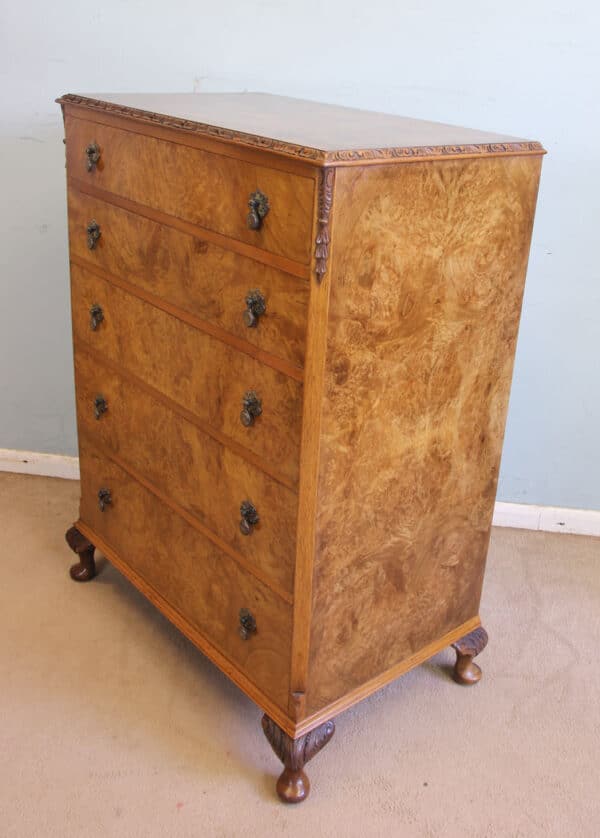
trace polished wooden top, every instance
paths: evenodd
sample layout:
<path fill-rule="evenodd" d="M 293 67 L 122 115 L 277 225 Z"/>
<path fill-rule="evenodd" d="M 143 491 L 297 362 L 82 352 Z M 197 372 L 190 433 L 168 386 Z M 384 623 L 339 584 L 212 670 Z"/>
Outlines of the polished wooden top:
<path fill-rule="evenodd" d="M 543 153 L 540 143 L 509 136 L 416 119 L 261 93 L 219 93 L 153 94 L 97 94 L 93 96 L 65 95 L 57 101 L 154 123 L 219 137 L 235 143 L 269 149 L 275 152 L 327 164 L 379 159 L 400 160 L 415 157 L 457 156 L 466 154 Z"/>

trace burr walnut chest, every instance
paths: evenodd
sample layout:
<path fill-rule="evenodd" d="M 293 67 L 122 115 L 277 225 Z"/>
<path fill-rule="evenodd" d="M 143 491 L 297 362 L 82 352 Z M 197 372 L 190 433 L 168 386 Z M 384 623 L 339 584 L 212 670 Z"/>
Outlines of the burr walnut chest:
<path fill-rule="evenodd" d="M 455 680 L 470 685 L 482 674 L 473 659 L 487 643 L 478 614 L 543 148 L 539 143 L 427 122 L 259 94 L 142 95 L 61 97 L 65 121 L 73 329 L 81 478 L 80 518 L 66 535 L 78 558 L 70 573 L 79 582 L 94 577 L 96 547 L 264 711 L 262 728 L 285 767 L 276 787 L 281 799 L 295 803 L 309 794 L 304 765 L 333 736 L 335 715 L 450 644 L 456 649 Z"/>

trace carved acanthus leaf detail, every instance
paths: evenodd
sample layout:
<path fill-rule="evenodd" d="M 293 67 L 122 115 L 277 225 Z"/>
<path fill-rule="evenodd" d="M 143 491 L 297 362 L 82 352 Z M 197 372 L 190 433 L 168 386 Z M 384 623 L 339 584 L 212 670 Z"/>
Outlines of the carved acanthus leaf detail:
<path fill-rule="evenodd" d="M 301 771 L 305 764 L 317 754 L 331 739 L 335 731 L 335 725 L 332 719 L 296 739 L 292 739 L 274 722 L 265 714 L 262 719 L 262 726 L 266 737 L 275 753 L 286 768 L 292 771 Z"/>
<path fill-rule="evenodd" d="M 320 173 L 319 187 L 317 229 L 315 253 L 315 271 L 317 282 L 321 281 L 327 269 L 330 241 L 330 233 L 329 228 L 333 197 L 335 178 L 335 168 L 323 168 Z"/>
<path fill-rule="evenodd" d="M 480 626 L 467 635 L 451 645 L 460 655 L 472 657 L 476 657 L 486 646 L 488 642 L 488 633 L 482 626 Z"/>

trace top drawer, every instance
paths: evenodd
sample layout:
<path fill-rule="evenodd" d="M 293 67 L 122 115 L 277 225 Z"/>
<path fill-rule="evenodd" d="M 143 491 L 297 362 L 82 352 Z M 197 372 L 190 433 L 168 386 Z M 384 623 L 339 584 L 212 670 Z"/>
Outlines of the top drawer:
<path fill-rule="evenodd" d="M 295 175 L 163 140 L 67 116 L 65 121 L 68 171 L 70 176 L 154 209 L 305 264 L 310 263 L 314 183 L 313 178 Z M 268 197 L 269 210 L 257 229 L 248 229 L 249 198 L 258 190 Z M 89 168 L 86 148 L 95 143 L 99 151 L 99 160 Z"/>

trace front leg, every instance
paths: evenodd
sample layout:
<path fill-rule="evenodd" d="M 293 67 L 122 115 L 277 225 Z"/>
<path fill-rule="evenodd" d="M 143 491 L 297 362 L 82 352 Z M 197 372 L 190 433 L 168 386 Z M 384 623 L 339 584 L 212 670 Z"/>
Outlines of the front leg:
<path fill-rule="evenodd" d="M 70 568 L 70 575 L 73 580 L 83 582 L 91 580 L 96 574 L 96 569 L 94 557 L 94 545 L 74 526 L 67 531 L 65 538 L 70 548 L 77 554 L 79 561 Z"/>
<path fill-rule="evenodd" d="M 457 656 L 453 674 L 454 680 L 458 683 L 464 685 L 472 685 L 476 683 L 481 679 L 482 673 L 480 668 L 473 660 L 485 647 L 488 642 L 488 636 L 486 630 L 481 626 L 470 633 L 452 645 L 456 652 Z"/>
<path fill-rule="evenodd" d="M 332 720 L 326 722 L 298 738 L 293 739 L 265 714 L 262 719 L 262 726 L 266 737 L 276 754 L 284 765 L 284 770 L 277 781 L 276 790 L 281 800 L 288 803 L 298 803 L 306 799 L 309 793 L 310 785 L 308 778 L 303 770 L 305 764 L 329 742 L 335 732 L 335 726 Z"/>

